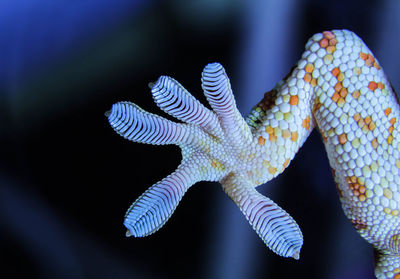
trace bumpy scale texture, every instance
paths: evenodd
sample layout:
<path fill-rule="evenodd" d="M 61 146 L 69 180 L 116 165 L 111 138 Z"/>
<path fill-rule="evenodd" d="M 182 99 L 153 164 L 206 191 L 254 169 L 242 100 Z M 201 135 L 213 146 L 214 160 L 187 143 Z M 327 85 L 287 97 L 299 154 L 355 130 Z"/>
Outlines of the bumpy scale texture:
<path fill-rule="evenodd" d="M 375 248 L 376 264 L 375 273 L 378 278 L 400 278 L 400 180 L 399 176 L 400 160 L 399 127 L 400 111 L 396 96 L 379 63 L 364 43 L 352 32 L 345 30 L 336 30 L 316 34 L 307 42 L 305 52 L 290 73 L 269 92 L 265 93 L 264 97 L 244 120 L 237 109 L 225 70 L 217 63 L 207 65 L 202 74 L 202 87 L 212 110 L 208 109 L 201 104 L 177 82 L 171 78 L 161 76 L 151 89 L 154 100 L 161 109 L 183 122 L 176 123 L 146 112 L 134 104 L 126 102 L 116 103 L 107 115 L 111 126 L 122 136 L 132 141 L 153 144 L 176 144 L 182 148 L 182 162 L 175 172 L 152 186 L 134 202 L 127 212 L 124 224 L 128 229 L 127 235 L 139 237 L 148 235 L 159 229 L 169 218 L 187 189 L 200 180 L 219 181 L 227 194 L 238 206 L 258 234 L 270 249 L 281 256 L 298 258 L 303 241 L 299 227 L 289 215 L 271 200 L 257 192 L 255 187 L 270 180 L 282 172 L 287 167 L 314 127 L 318 127 L 323 139 L 344 211 L 358 232 Z"/>

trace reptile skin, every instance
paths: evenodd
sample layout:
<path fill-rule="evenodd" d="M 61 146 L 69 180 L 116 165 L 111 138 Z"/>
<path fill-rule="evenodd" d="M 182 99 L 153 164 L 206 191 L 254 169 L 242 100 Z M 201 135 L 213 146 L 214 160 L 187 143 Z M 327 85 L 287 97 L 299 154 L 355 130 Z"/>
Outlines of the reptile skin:
<path fill-rule="evenodd" d="M 127 235 L 141 237 L 155 232 L 166 222 L 189 187 L 199 181 L 219 181 L 227 194 L 238 206 L 258 234 L 270 249 L 279 255 L 298 259 L 303 240 L 299 227 L 289 215 L 271 200 L 257 192 L 255 187 L 273 179 L 287 167 L 314 127 L 318 128 L 324 142 L 344 212 L 355 228 L 375 249 L 375 275 L 379 278 L 400 278 L 400 179 L 399 175 L 400 163 L 399 124 L 400 112 L 397 98 L 378 61 L 358 36 L 348 30 L 335 30 L 316 34 L 308 41 L 302 57 L 288 75 L 281 81 L 256 105 L 245 120 L 237 109 L 228 78 L 222 66 L 217 63 L 207 65 L 202 74 L 202 88 L 212 110 L 203 106 L 174 79 L 163 76 L 150 87 L 155 102 L 164 111 L 183 122 L 176 123 L 143 110 L 136 105 L 128 102 L 116 103 L 107 114 L 110 124 L 121 135 L 131 141 L 152 144 L 175 144 L 182 148 L 182 161 L 176 171 L 151 187 L 137 199 L 127 211 L 124 224 L 128 229 Z"/>

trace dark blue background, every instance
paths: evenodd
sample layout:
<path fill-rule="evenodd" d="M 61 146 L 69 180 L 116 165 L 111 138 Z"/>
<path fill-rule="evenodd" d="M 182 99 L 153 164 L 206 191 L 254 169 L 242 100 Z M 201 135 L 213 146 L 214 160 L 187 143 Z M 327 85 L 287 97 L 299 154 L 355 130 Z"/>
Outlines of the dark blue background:
<path fill-rule="evenodd" d="M 200 73 L 207 63 L 217 61 L 224 65 L 230 77 L 239 108 L 246 115 L 253 105 L 286 74 L 302 53 L 306 41 L 314 33 L 332 29 L 348 29 L 357 33 L 376 55 L 396 89 L 400 87 L 400 60 L 398 51 L 400 46 L 400 5 L 398 1 L 299 1 L 291 0 L 259 1 L 219 0 L 172 1 L 84 0 L 77 1 L 31 0 L 5 0 L 0 2 L 0 172 L 0 202 L 1 278 L 16 278 L 177 278 L 373 278 L 373 255 L 371 247 L 357 234 L 342 212 L 323 146 L 317 132 L 313 133 L 284 174 L 258 189 L 283 207 L 297 220 L 304 234 L 304 244 L 299 261 L 278 257 L 265 246 L 236 207 L 217 183 L 198 183 L 190 189 L 168 223 L 154 235 L 141 239 L 126 238 L 122 221 L 126 209 L 147 188 L 173 171 L 180 161 L 179 149 L 174 146 L 156 147 L 131 143 L 118 136 L 108 125 L 104 113 L 116 101 L 129 100 L 154 113 L 160 112 L 153 103 L 147 84 L 161 75 L 170 75 L 178 80 L 194 95 L 205 103 L 200 86 Z"/>

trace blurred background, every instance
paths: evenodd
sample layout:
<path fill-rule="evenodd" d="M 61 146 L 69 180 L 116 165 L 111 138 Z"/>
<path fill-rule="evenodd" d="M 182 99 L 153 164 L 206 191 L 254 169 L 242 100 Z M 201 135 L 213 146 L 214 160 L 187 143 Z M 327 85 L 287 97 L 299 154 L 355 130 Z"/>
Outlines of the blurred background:
<path fill-rule="evenodd" d="M 288 211 L 303 229 L 304 243 L 299 261 L 279 257 L 270 251 L 251 228 L 236 206 L 224 193 L 218 183 L 199 182 L 188 191 L 172 217 L 160 231 L 146 238 L 126 238 L 122 221 L 128 206 L 147 188 L 173 171 L 180 162 L 180 152 L 176 146 L 151 146 L 131 143 L 118 136 L 109 126 L 104 114 L 117 101 L 132 101 L 147 110 L 165 116 L 153 102 L 147 84 L 162 75 L 170 75 L 179 81 L 196 97 L 205 104 L 200 85 L 200 74 L 205 64 L 216 61 L 224 65 L 229 75 L 240 111 L 245 115 L 289 70 L 299 59 L 308 38 L 316 32 L 333 29 L 348 29 L 357 33 L 375 54 L 395 87 L 400 89 L 400 58 L 398 54 L 400 43 L 400 2 L 371 0 L 335 1 L 256 0 L 252 1 L 228 0 L 159 1 L 155 0 L 82 0 L 78 1 L 48 0 L 2 0 L 0 5 L 0 138 L 2 151 L 0 158 L 0 212 L 1 268 L 2 278 L 204 278 L 373 278 L 373 253 L 371 247 L 358 235 L 342 212 L 325 152 L 319 135 L 315 130 L 284 174 L 258 189 Z"/>

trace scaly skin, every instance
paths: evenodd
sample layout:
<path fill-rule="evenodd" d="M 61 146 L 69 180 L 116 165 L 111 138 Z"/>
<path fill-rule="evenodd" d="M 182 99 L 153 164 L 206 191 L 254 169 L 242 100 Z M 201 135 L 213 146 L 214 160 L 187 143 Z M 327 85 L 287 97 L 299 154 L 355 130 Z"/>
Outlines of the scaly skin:
<path fill-rule="evenodd" d="M 202 87 L 213 111 L 204 107 L 172 78 L 162 77 L 151 87 L 154 100 L 161 109 L 184 122 L 178 124 L 149 113 L 130 103 L 116 103 L 108 115 L 111 126 L 120 134 L 133 141 L 154 144 L 178 144 L 182 150 L 182 163 L 174 173 L 154 185 L 135 201 L 127 213 L 124 224 L 128 229 L 127 235 L 144 236 L 156 231 L 168 220 L 185 192 L 190 186 L 201 180 L 219 181 L 227 194 L 238 206 L 267 246 L 281 256 L 298 258 L 303 241 L 301 232 L 294 220 L 280 207 L 256 191 L 255 187 L 272 179 L 286 168 L 315 125 L 321 133 L 336 182 L 339 195 L 345 213 L 356 229 L 375 248 L 376 260 L 375 275 L 379 278 L 400 278 L 400 228 L 399 224 L 400 196 L 400 146 L 398 142 L 400 111 L 396 96 L 381 67 L 365 44 L 352 32 L 346 30 L 317 33 L 306 43 L 306 49 L 298 63 L 287 76 L 256 105 L 244 121 L 236 107 L 228 79 L 222 66 L 216 63 L 207 65 L 202 73 Z"/>

